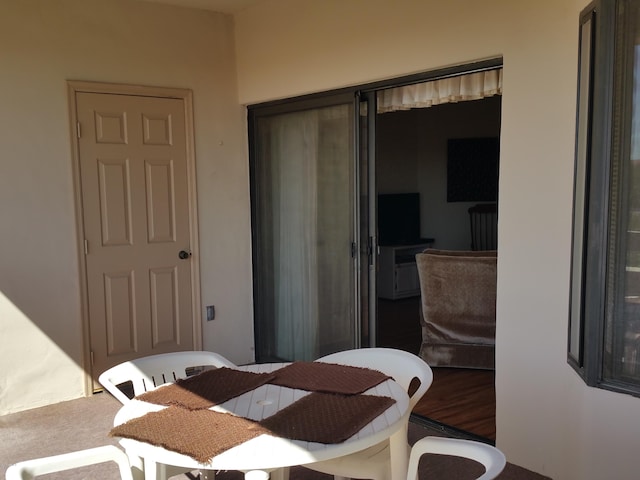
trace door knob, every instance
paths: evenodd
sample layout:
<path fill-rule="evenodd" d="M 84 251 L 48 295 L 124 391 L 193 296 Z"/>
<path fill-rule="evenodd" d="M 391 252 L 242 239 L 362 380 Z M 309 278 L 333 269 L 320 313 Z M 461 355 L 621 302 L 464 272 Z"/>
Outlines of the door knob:
<path fill-rule="evenodd" d="M 181 250 L 178 255 L 180 259 L 187 259 L 191 256 L 191 252 L 185 250 Z"/>

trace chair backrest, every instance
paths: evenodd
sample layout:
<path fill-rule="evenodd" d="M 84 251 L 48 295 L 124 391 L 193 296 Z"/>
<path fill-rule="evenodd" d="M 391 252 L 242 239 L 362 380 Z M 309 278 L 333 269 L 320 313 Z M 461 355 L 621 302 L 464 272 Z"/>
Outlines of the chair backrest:
<path fill-rule="evenodd" d="M 99 376 L 99 381 L 101 385 L 123 404 L 130 400 L 130 396 L 123 391 L 121 385 L 131 382 L 133 391 L 129 393 L 136 396 L 167 383 L 173 383 L 178 379 L 187 377 L 202 371 L 202 367 L 236 367 L 233 363 L 217 353 L 204 351 L 184 351 L 149 356 L 125 362 L 108 369 Z"/>
<path fill-rule="evenodd" d="M 471 250 L 497 250 L 497 205 L 493 203 L 491 204 L 478 204 L 468 209 L 470 223 L 471 239 Z"/>
<path fill-rule="evenodd" d="M 485 469 L 485 473 L 476 479 L 479 480 L 490 480 L 496 478 L 503 470 L 506 464 L 506 459 L 503 453 L 498 449 L 490 445 L 475 441 L 440 437 L 426 437 L 417 441 L 412 447 L 410 456 L 407 476 L 407 480 L 417 480 L 419 461 L 423 454 L 434 454 L 455 456 L 467 458 L 481 463 Z"/>
<path fill-rule="evenodd" d="M 422 308 L 425 322 L 437 324 L 450 323 L 454 320 L 465 326 L 469 319 L 474 319 L 474 329 L 479 322 L 494 329 L 491 334 L 495 335 L 497 269 L 497 251 L 461 251 L 428 249 L 416 256 L 416 261 L 421 290 Z M 438 334 L 446 336 L 450 334 L 449 330 L 437 330 Z"/>
<path fill-rule="evenodd" d="M 409 405 L 412 409 L 429 388 L 433 380 L 433 373 L 429 365 L 416 355 L 402 350 L 376 347 L 349 350 L 338 352 L 322 357 L 317 360 L 327 363 L 336 363 L 353 366 L 371 368 L 382 372 L 390 376 L 408 392 L 410 397 Z M 414 378 L 421 382 L 414 391 L 410 391 L 410 387 Z"/>
<path fill-rule="evenodd" d="M 104 446 L 52 456 L 23 461 L 10 466 L 7 470 L 5 476 L 6 480 L 30 480 L 38 476 L 56 472 L 64 471 L 111 461 L 116 462 L 118 466 L 122 480 L 132 480 L 132 473 L 127 455 L 117 447 L 113 445 L 106 445 Z"/>
<path fill-rule="evenodd" d="M 428 249 L 415 256 L 421 290 L 422 332 L 423 337 L 420 356 L 431 365 L 468 368 L 484 368 L 491 369 L 495 367 L 496 302 L 497 268 L 497 251 L 452 251 Z"/>

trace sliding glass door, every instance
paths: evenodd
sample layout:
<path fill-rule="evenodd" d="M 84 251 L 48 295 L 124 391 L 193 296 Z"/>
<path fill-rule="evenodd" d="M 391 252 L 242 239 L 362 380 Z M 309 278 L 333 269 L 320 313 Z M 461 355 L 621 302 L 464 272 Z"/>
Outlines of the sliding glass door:
<path fill-rule="evenodd" d="M 500 61 L 495 59 L 372 85 L 249 107 L 249 117 L 252 215 L 255 343 L 257 361 L 310 360 L 335 351 L 358 347 L 388 345 L 390 341 L 378 335 L 378 277 L 377 197 L 379 192 L 424 192 L 427 199 L 421 202 L 438 211 L 430 225 L 444 225 L 444 230 L 464 231 L 468 211 L 442 202 L 440 193 L 447 188 L 434 173 L 426 182 L 423 167 L 415 162 L 425 155 L 416 150 L 405 156 L 394 153 L 408 151 L 409 144 L 399 143 L 392 133 L 386 132 L 380 114 L 389 112 L 394 122 L 399 120 L 398 112 L 448 103 L 500 95 L 502 82 Z M 429 160 L 436 172 L 442 172 L 442 155 Z M 396 287 L 396 273 L 393 269 L 384 284 Z M 442 208 L 462 215 L 440 219 Z M 418 291 L 416 275 L 412 275 L 410 291 Z M 452 245 L 466 242 L 455 238 L 446 240 Z M 408 125 L 418 117 L 413 115 L 402 120 Z M 418 225 L 426 214 L 420 213 Z"/>
<path fill-rule="evenodd" d="M 294 102 L 272 107 L 255 107 L 250 110 L 252 209 L 256 358 L 258 362 L 281 360 L 312 360 L 328 353 L 358 346 L 359 313 L 357 272 L 359 268 L 357 212 L 356 141 L 353 95 L 308 102 Z"/>

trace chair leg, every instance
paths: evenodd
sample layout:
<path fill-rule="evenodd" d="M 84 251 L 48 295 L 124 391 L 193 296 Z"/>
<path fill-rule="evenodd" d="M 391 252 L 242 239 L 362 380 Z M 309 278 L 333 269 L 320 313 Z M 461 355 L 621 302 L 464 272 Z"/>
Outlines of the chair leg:
<path fill-rule="evenodd" d="M 270 476 L 271 480 L 289 480 L 290 468 L 288 467 L 284 467 L 272 471 L 271 473 L 270 471 Z"/>
<path fill-rule="evenodd" d="M 410 451 L 407 439 L 407 435 L 408 423 L 407 425 L 407 429 L 401 429 L 390 437 L 389 442 L 390 462 L 388 475 L 389 473 L 392 480 L 405 480 L 406 478 Z"/>
<path fill-rule="evenodd" d="M 158 465 L 155 461 L 152 461 L 145 458 L 144 463 L 144 476 L 145 480 L 162 480 L 162 477 L 159 476 L 160 472 Z"/>
<path fill-rule="evenodd" d="M 133 480 L 144 480 L 145 475 L 144 474 L 144 469 L 143 462 L 142 458 L 132 454 L 128 454 Z"/>

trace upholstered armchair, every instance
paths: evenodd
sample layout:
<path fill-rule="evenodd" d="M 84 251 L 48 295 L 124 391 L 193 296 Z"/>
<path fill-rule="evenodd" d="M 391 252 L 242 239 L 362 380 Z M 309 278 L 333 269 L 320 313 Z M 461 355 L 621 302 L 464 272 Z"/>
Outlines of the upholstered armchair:
<path fill-rule="evenodd" d="M 416 255 L 421 291 L 421 306 L 422 342 L 419 356 L 431 366 L 490 369 L 495 369 L 496 291 L 496 281 L 497 251 L 459 251 L 428 249 Z"/>

